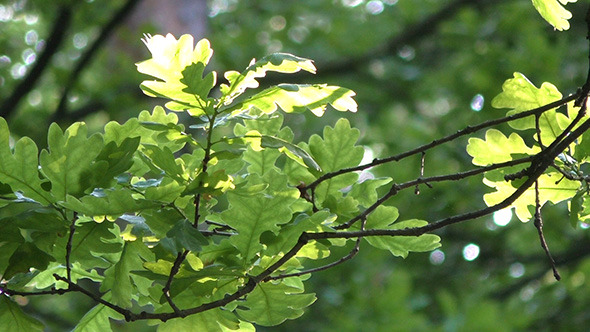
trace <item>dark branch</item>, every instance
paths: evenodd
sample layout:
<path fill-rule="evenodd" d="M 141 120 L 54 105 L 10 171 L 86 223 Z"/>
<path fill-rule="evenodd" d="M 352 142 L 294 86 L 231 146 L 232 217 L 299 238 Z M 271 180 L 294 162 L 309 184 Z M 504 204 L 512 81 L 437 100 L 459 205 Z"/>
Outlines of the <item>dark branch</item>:
<path fill-rule="evenodd" d="M 342 174 L 368 169 L 379 165 L 391 162 L 397 162 L 410 156 L 424 152 L 435 147 L 454 140 L 458 138 L 475 132 L 487 128 L 518 119 L 533 115 L 539 114 L 563 105 L 578 98 L 580 91 L 562 99 L 534 109 L 497 119 L 487 121 L 474 126 L 469 126 L 455 133 L 408 151 L 400 154 L 381 159 L 376 158 L 370 163 L 349 168 L 342 169 L 338 171 L 327 173 L 319 177 L 319 178 L 302 189 L 311 189 L 312 191 L 322 182 Z"/>

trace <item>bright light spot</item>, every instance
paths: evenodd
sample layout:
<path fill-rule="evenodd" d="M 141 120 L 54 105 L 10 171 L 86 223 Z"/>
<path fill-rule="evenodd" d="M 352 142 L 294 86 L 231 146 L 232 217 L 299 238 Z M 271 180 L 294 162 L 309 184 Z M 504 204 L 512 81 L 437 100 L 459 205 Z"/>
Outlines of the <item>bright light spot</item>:
<path fill-rule="evenodd" d="M 445 259 L 445 255 L 444 252 L 438 249 L 433 251 L 432 251 L 429 258 L 431 264 L 435 265 L 439 265 L 443 263 Z"/>
<path fill-rule="evenodd" d="M 342 0 L 342 4 L 347 7 L 355 7 L 359 5 L 364 1 L 362 0 Z"/>
<path fill-rule="evenodd" d="M 2 67 L 10 64 L 11 62 L 11 58 L 5 55 L 1 55 L 3 56 L 0 56 L 0 67 Z"/>
<path fill-rule="evenodd" d="M 366 8 L 367 12 L 368 12 L 373 15 L 377 15 L 383 12 L 384 8 L 382 1 L 378 0 L 374 0 L 367 3 Z"/>
<path fill-rule="evenodd" d="M 73 40 L 73 44 L 75 48 L 80 49 L 85 48 L 88 43 L 88 38 L 86 34 L 82 33 L 78 33 L 74 35 Z"/>
<path fill-rule="evenodd" d="M 14 15 L 14 9 L 8 6 L 0 5 L 0 21 L 5 22 L 12 20 Z"/>
<path fill-rule="evenodd" d="M 228 12 L 235 10 L 238 0 L 214 0 L 210 2 L 209 6 L 210 10 L 209 15 L 211 17 L 217 16 L 216 15 Z"/>
<path fill-rule="evenodd" d="M 307 37 L 309 33 L 309 31 L 307 27 L 303 26 L 297 26 L 290 29 L 289 29 L 288 33 L 288 37 L 293 41 L 299 44 L 301 44 Z"/>
<path fill-rule="evenodd" d="M 28 94 L 27 99 L 28 103 L 32 106 L 37 106 L 41 103 L 42 99 L 42 94 L 37 90 L 33 90 Z"/>
<path fill-rule="evenodd" d="M 470 243 L 463 248 L 463 255 L 464 259 L 468 261 L 472 261 L 476 259 L 479 255 L 480 251 L 480 248 L 476 244 Z"/>
<path fill-rule="evenodd" d="M 398 0 L 384 0 L 383 2 L 386 4 L 391 6 L 397 4 Z"/>
<path fill-rule="evenodd" d="M 528 301 L 532 299 L 539 288 L 539 286 L 538 282 L 535 282 L 531 284 L 522 289 L 519 295 L 520 299 L 523 301 Z"/>
<path fill-rule="evenodd" d="M 14 79 L 18 79 L 24 77 L 26 73 L 26 67 L 24 64 L 20 63 L 16 63 L 16 64 L 12 66 L 11 71 L 11 75 Z"/>
<path fill-rule="evenodd" d="M 26 14 L 24 18 L 26 24 L 28 25 L 32 25 L 37 23 L 39 19 L 40 18 L 36 15 L 30 14 Z"/>
<path fill-rule="evenodd" d="M 38 52 L 42 51 L 44 49 L 45 45 L 45 41 L 43 40 L 39 40 L 39 41 L 35 46 L 35 50 Z"/>
<path fill-rule="evenodd" d="M 477 112 L 479 111 L 483 108 L 484 104 L 484 97 L 480 94 L 478 94 L 474 96 L 471 101 L 470 104 L 472 110 Z"/>
<path fill-rule="evenodd" d="M 286 26 L 286 19 L 282 16 L 278 15 L 272 17 L 269 22 L 271 29 L 273 29 L 275 31 L 279 31 L 283 30 Z"/>
<path fill-rule="evenodd" d="M 270 41 L 270 35 L 268 32 L 264 31 L 261 31 L 256 34 L 256 39 L 258 44 L 261 45 L 265 45 L 269 43 Z"/>
<path fill-rule="evenodd" d="M 513 263 L 509 268 L 509 275 L 514 278 L 519 278 L 523 276 L 525 272 L 525 267 L 523 264 L 519 263 Z"/>
<path fill-rule="evenodd" d="M 36 30 L 30 30 L 26 32 L 25 37 L 25 43 L 30 46 L 36 44 L 38 40 L 38 34 Z"/>
<path fill-rule="evenodd" d="M 32 49 L 28 48 L 29 49 L 25 49 L 22 54 L 22 58 L 26 66 L 31 64 L 35 61 L 36 57 L 36 53 Z"/>
<path fill-rule="evenodd" d="M 362 165 L 367 164 L 373 161 L 374 159 L 374 153 L 372 149 L 368 147 L 364 146 L 364 154 L 360 164 Z M 366 169 L 360 172 L 358 182 L 362 182 L 369 179 L 374 179 L 375 177 L 373 173 L 372 174 L 370 170 Z"/>
<path fill-rule="evenodd" d="M 585 222 L 580 222 L 579 224 L 581 229 L 588 229 L 590 228 L 590 224 Z"/>
<path fill-rule="evenodd" d="M 402 58 L 403 60 L 410 61 L 414 59 L 415 55 L 415 49 L 412 47 L 408 45 L 404 45 L 398 52 L 398 56 Z"/>
<path fill-rule="evenodd" d="M 502 227 L 506 226 L 511 220 L 512 216 L 512 209 L 510 208 L 504 208 L 493 213 L 493 219 L 495 224 Z"/>
<path fill-rule="evenodd" d="M 381 78 L 385 76 L 385 66 L 382 60 L 373 60 L 369 65 L 369 70 L 373 76 L 377 78 Z"/>

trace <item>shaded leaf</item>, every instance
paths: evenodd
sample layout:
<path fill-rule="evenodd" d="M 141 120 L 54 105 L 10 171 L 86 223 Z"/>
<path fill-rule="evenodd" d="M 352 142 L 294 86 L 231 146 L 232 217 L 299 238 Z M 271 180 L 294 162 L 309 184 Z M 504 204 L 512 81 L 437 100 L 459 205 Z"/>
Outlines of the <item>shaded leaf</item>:
<path fill-rule="evenodd" d="M 67 195 L 79 197 L 88 189 L 94 189 L 96 182 L 95 175 L 105 174 L 110 164 L 106 160 L 98 161 L 95 160 L 103 148 L 103 141 L 102 136 L 97 134 L 87 137 L 87 128 L 85 124 L 81 123 L 75 123 L 68 128 L 65 132 L 62 132 L 58 125 L 54 123 L 50 126 L 48 136 L 48 150 L 43 150 L 40 155 L 39 162 L 43 175 L 51 181 L 51 193 L 59 200 L 64 201 Z"/>
<path fill-rule="evenodd" d="M 105 278 L 101 286 L 101 291 L 105 292 L 110 289 L 112 303 L 129 309 L 132 305 L 131 301 L 137 292 L 148 294 L 148 289 L 138 289 L 138 286 L 134 279 L 146 279 L 140 276 L 130 274 L 131 271 L 142 270 L 144 261 L 153 261 L 156 256 L 140 241 L 126 241 L 123 248 L 119 261 L 104 272 Z M 151 280 L 145 280 L 146 285 L 151 285 Z"/>
<path fill-rule="evenodd" d="M 288 319 L 294 319 L 299 317 L 304 314 L 304 309 L 313 303 L 316 299 L 314 294 L 300 294 L 304 291 L 298 288 L 288 286 L 284 284 L 262 283 L 257 286 L 252 293 L 247 296 L 245 302 L 241 303 L 237 311 L 238 315 L 245 320 L 264 326 L 273 326 L 281 323 Z"/>
<path fill-rule="evenodd" d="M 3 332 L 24 332 L 43 331 L 44 325 L 39 321 L 25 314 L 20 307 L 6 296 L 0 296 L 0 326 Z"/>
<path fill-rule="evenodd" d="M 10 136 L 8 126 L 4 118 L 0 118 L 0 156 L 0 182 L 9 185 L 13 191 L 21 191 L 23 195 L 45 205 L 49 204 L 57 200 L 41 186 L 43 182 L 39 177 L 38 166 L 38 150 L 36 145 L 31 139 L 24 137 L 17 141 L 14 147 L 14 152 L 11 152 L 10 143 Z"/>

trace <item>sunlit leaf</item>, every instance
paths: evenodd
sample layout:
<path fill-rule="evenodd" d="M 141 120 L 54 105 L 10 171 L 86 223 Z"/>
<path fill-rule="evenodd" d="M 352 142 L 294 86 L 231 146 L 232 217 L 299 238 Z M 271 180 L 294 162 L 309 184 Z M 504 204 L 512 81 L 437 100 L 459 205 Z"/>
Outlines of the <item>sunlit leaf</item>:
<path fill-rule="evenodd" d="M 303 70 L 311 73 L 315 73 L 315 68 L 311 60 L 298 57 L 290 54 L 282 53 L 276 53 L 264 57 L 258 61 L 254 61 L 244 72 L 240 73 L 233 71 L 229 71 L 224 74 L 230 85 L 222 84 L 220 88 L 224 95 L 223 100 L 226 105 L 230 104 L 233 99 L 241 94 L 248 88 L 256 88 L 260 85 L 256 79 L 266 76 L 266 72 L 294 73 Z"/>
<path fill-rule="evenodd" d="M 269 88 L 226 110 L 234 114 L 238 114 L 246 110 L 256 110 L 269 114 L 274 112 L 279 108 L 285 112 L 290 113 L 300 113 L 309 110 L 317 116 L 322 116 L 328 104 L 338 111 L 347 111 L 356 112 L 357 105 L 353 98 L 355 93 L 348 89 L 340 87 L 316 84 L 315 85 L 278 84 L 279 85 Z"/>
<path fill-rule="evenodd" d="M 568 21 L 572 16 L 572 14 L 562 6 L 568 3 L 573 3 L 578 0 L 532 0 L 534 6 L 544 19 L 548 22 L 557 30 L 565 30 L 569 29 L 570 25 Z"/>
<path fill-rule="evenodd" d="M 483 166 L 510 161 L 528 155 L 533 155 L 541 151 L 538 147 L 529 148 L 521 137 L 515 133 L 511 133 L 508 138 L 501 132 L 496 129 L 489 129 L 485 135 L 485 140 L 477 138 L 470 138 L 466 150 L 473 158 L 472 162 L 474 165 Z"/>
<path fill-rule="evenodd" d="M 510 115 L 533 109 L 550 103 L 557 100 L 561 99 L 562 95 L 554 85 L 546 82 L 542 84 L 540 88 L 535 87 L 522 73 L 514 72 L 514 78 L 506 80 L 502 87 L 503 92 L 496 96 L 492 101 L 492 106 L 496 108 L 505 108 L 512 109 L 506 113 Z M 544 145 L 549 145 L 560 132 L 560 128 L 557 122 L 554 109 L 543 113 L 539 120 Z M 535 128 L 535 122 L 534 115 L 524 118 L 508 122 L 513 128 L 521 130 Z"/>
<path fill-rule="evenodd" d="M 539 200 L 541 205 L 548 201 L 553 203 L 557 203 L 570 198 L 576 194 L 580 186 L 579 182 L 566 179 L 559 173 L 555 172 L 551 172 L 546 174 L 541 175 L 538 180 L 539 184 Z M 484 183 L 497 191 L 484 195 L 484 200 L 489 207 L 502 201 L 509 196 L 516 190 L 515 185 L 511 182 L 502 180 L 498 181 L 494 181 L 484 178 Z M 532 215 L 531 211 L 535 205 L 535 192 L 534 185 L 525 191 L 512 205 L 515 209 L 515 213 L 521 221 L 525 222 L 531 219 Z"/>

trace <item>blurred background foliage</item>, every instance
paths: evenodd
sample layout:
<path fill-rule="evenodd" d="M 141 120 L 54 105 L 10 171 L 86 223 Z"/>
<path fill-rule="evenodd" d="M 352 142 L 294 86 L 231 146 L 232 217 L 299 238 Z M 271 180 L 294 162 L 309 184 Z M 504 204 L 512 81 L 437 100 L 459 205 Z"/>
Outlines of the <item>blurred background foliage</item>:
<path fill-rule="evenodd" d="M 586 79 L 588 54 L 584 19 L 587 3 L 581 1 L 567 6 L 573 14 L 570 31 L 555 32 L 534 10 L 529 0 L 316 0 L 294 1 L 254 0 L 142 0 L 58 0 L 1 0 L 0 5 L 0 114 L 8 119 L 14 137 L 31 136 L 43 147 L 49 122 L 56 121 L 64 126 L 74 121 L 85 121 L 96 132 L 109 120 L 122 122 L 154 104 L 142 95 L 138 87 L 142 79 L 133 65 L 149 56 L 140 39 L 143 33 L 193 34 L 196 40 L 208 37 L 215 52 L 210 70 L 217 71 L 220 82 L 224 71 L 244 69 L 252 58 L 280 51 L 313 59 L 318 69 L 317 75 L 294 75 L 294 82 L 320 82 L 348 87 L 357 92 L 358 114 L 327 113 L 322 119 L 309 114 L 286 116 L 286 121 L 301 141 L 345 115 L 362 132 L 361 142 L 367 146 L 367 159 L 400 153 L 482 121 L 503 116 L 505 111 L 490 108 L 490 100 L 501 91 L 502 83 L 516 71 L 522 72 L 538 86 L 546 80 L 556 85 L 564 95 L 575 91 Z M 566 205 L 544 207 L 545 233 L 564 280 L 555 282 L 532 223 L 522 224 L 506 212 L 441 229 L 443 247 L 433 253 L 413 254 L 404 260 L 363 245 L 355 260 L 312 276 L 307 289 L 317 293 L 318 299 L 300 319 L 260 331 L 584 331 L 590 324 L 590 259 L 589 230 L 569 226 Z M 407 191 L 388 202 L 400 209 L 400 219 L 419 218 L 431 221 L 483 207 L 482 195 L 488 190 L 477 177 L 466 181 L 421 188 L 420 196 Z M 48 324 L 48 331 L 68 331 L 94 303 L 77 294 L 18 299 L 26 309 Z M 472 168 L 463 138 L 426 154 L 425 175 L 447 174 Z M 373 176 L 391 176 L 400 183 L 419 176 L 420 162 L 417 158 L 371 170 Z M 131 324 L 113 323 L 116 331 L 152 331 L 144 321 Z M 278 84 L 285 77 L 271 76 L 263 84 Z"/>

